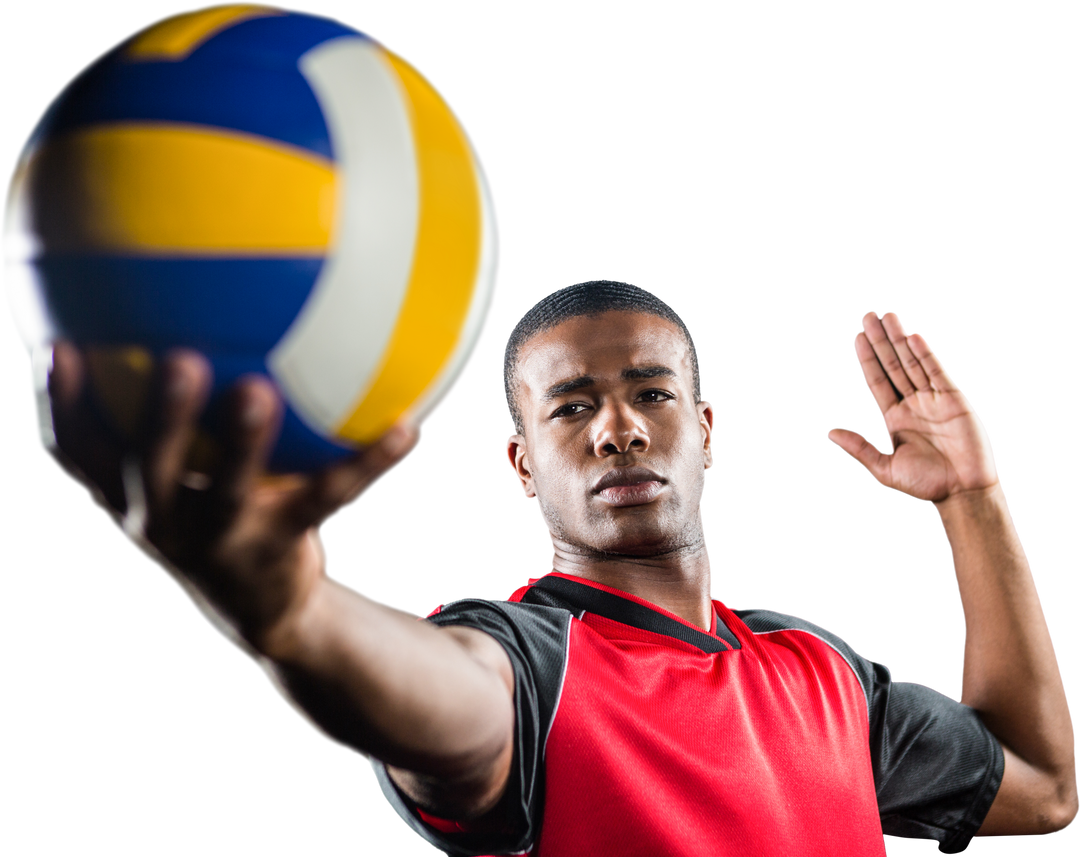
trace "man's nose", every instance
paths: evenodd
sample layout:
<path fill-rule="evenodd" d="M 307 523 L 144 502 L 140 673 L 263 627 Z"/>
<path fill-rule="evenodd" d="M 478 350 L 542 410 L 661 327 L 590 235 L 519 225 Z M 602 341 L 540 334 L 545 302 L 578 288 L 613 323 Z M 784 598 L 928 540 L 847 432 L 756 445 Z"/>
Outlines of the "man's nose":
<path fill-rule="evenodd" d="M 631 451 L 644 452 L 649 447 L 649 436 L 643 421 L 635 409 L 628 405 L 608 402 L 603 405 L 595 419 L 594 449 L 597 456 L 605 456 L 623 454 Z"/>

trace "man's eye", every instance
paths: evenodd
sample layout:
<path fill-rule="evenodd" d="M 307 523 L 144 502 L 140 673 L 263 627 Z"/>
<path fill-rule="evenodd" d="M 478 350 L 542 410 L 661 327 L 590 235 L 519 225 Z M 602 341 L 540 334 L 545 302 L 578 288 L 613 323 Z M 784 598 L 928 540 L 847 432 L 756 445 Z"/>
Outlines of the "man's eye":
<path fill-rule="evenodd" d="M 565 405 L 561 408 L 559 408 L 550 416 L 555 417 L 572 417 L 573 414 L 580 413 L 580 411 L 572 409 L 579 408 L 584 408 L 585 406 L 579 402 L 573 402 L 568 405 Z"/>
<path fill-rule="evenodd" d="M 658 402 L 673 399 L 674 395 L 662 390 L 647 390 L 639 395 L 639 401 L 650 403 Z"/>

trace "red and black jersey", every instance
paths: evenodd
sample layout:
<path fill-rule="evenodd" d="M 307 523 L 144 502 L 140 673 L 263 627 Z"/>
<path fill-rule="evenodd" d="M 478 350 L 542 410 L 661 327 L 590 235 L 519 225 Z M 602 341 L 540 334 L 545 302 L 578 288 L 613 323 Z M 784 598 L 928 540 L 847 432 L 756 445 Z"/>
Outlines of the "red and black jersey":
<path fill-rule="evenodd" d="M 707 633 L 648 602 L 617 590 L 563 574 L 550 574 L 517 591 L 509 602 L 459 600 L 428 618 L 438 625 L 468 625 L 492 635 L 507 650 L 515 675 L 516 747 L 510 782 L 494 823 L 460 824 L 435 818 L 417 808 L 393 786 L 382 765 L 375 765 L 386 796 L 415 830 L 450 855 L 528 854 L 537 857 L 660 855 L 712 855 L 884 857 L 882 833 L 934 839 L 946 854 L 963 850 L 982 822 L 1000 786 L 1004 763 L 1001 747 L 971 709 L 919 685 L 892 682 L 887 669 L 862 658 L 835 636 L 802 620 L 766 611 L 732 611 L 714 600 L 713 628 Z"/>

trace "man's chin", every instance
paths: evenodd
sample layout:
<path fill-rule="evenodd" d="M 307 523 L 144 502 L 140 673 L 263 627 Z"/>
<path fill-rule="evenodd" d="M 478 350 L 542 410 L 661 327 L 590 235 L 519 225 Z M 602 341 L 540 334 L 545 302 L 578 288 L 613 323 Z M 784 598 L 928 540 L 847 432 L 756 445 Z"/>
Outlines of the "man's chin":
<path fill-rule="evenodd" d="M 559 509 L 548 507 L 541 502 L 541 509 L 557 550 L 562 550 L 569 554 L 600 559 L 617 557 L 640 558 L 661 557 L 687 550 L 697 550 L 704 544 L 700 518 L 682 520 L 662 504 L 650 503 L 632 506 L 595 508 L 575 525 L 558 514 Z"/>
<path fill-rule="evenodd" d="M 699 527 L 693 532 L 681 532 L 674 534 L 661 528 L 642 526 L 640 522 L 636 525 L 609 528 L 606 532 L 575 537 L 557 537 L 577 552 L 602 557 L 657 558 L 699 548 L 704 543 Z"/>

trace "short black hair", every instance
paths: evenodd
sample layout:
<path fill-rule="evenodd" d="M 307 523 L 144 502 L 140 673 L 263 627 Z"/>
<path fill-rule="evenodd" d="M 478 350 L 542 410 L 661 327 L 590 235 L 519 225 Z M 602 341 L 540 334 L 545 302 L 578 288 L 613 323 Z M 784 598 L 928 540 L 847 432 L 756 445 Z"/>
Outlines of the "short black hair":
<path fill-rule="evenodd" d="M 689 347 L 695 400 L 700 402 L 700 380 L 696 350 L 691 336 L 684 322 L 668 305 L 648 291 L 627 283 L 607 280 L 595 280 L 575 284 L 552 293 L 533 306 L 521 319 L 511 334 L 506 347 L 504 359 L 504 384 L 507 402 L 517 433 L 523 433 L 523 421 L 517 398 L 516 367 L 521 347 L 534 336 L 572 318 L 596 316 L 609 311 L 624 311 L 651 314 L 671 322 L 681 330 Z"/>

